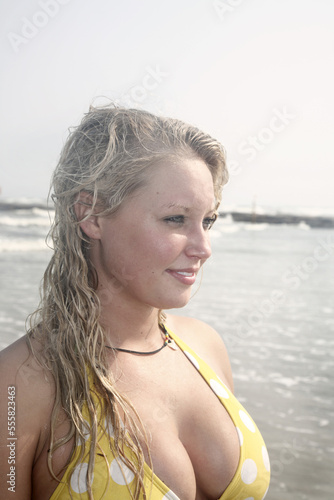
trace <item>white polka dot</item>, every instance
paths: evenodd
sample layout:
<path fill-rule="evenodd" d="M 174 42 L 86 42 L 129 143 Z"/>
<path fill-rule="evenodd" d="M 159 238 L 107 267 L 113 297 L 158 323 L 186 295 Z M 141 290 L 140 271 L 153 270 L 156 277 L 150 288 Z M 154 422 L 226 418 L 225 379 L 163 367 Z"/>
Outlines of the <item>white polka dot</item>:
<path fill-rule="evenodd" d="M 120 485 L 126 485 L 130 483 L 134 478 L 134 473 L 124 464 L 119 464 L 115 458 L 111 463 L 110 468 L 110 475 L 114 482 Z"/>
<path fill-rule="evenodd" d="M 162 500 L 180 500 L 178 496 L 170 490 L 168 493 L 163 496 Z"/>
<path fill-rule="evenodd" d="M 217 378 L 221 384 L 225 386 L 225 384 L 218 375 Z"/>
<path fill-rule="evenodd" d="M 88 467 L 88 463 L 81 463 L 76 466 L 71 477 L 71 481 L 70 482 L 72 490 L 77 493 L 81 494 L 86 492 L 87 490 L 87 480 L 86 476 Z"/>
<path fill-rule="evenodd" d="M 256 429 L 255 428 L 255 424 L 246 412 L 242 410 L 240 410 L 239 413 L 239 415 L 241 419 L 244 424 L 250 431 L 254 433 Z"/>
<path fill-rule="evenodd" d="M 241 475 L 242 481 L 246 484 L 252 484 L 255 480 L 257 476 L 257 467 L 255 462 L 251 459 L 246 459 L 243 464 L 241 471 Z"/>
<path fill-rule="evenodd" d="M 238 434 L 240 445 L 241 447 L 243 444 L 243 435 L 239 428 L 237 426 L 236 429 Z"/>
<path fill-rule="evenodd" d="M 270 462 L 268 452 L 265 446 L 262 446 L 262 454 L 264 465 L 267 471 L 269 472 L 270 470 Z"/>
<path fill-rule="evenodd" d="M 225 388 L 218 382 L 216 380 L 212 379 L 210 381 L 210 385 L 213 390 L 218 396 L 226 399 L 229 398 L 229 395 Z"/>
<path fill-rule="evenodd" d="M 186 351 L 184 351 L 184 353 L 195 367 L 196 367 L 197 370 L 199 370 L 199 364 L 197 360 L 193 355 Z"/>

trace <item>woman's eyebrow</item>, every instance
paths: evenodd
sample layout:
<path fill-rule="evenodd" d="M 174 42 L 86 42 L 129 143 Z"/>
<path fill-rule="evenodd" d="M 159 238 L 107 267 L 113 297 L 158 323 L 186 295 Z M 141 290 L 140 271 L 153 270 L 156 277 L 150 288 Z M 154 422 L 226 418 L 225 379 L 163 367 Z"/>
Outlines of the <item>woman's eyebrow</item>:
<path fill-rule="evenodd" d="M 187 212 L 191 209 L 190 208 L 184 205 L 176 203 L 169 203 L 162 205 L 162 208 L 174 208 L 181 209 Z"/>
<path fill-rule="evenodd" d="M 172 203 L 167 203 L 162 205 L 162 208 L 166 208 L 169 209 L 173 208 L 185 211 L 185 212 L 189 212 L 191 209 L 191 208 L 181 204 L 170 202 Z M 213 205 L 213 207 L 208 209 L 208 212 L 213 212 L 218 213 L 215 207 L 215 205 Z"/>

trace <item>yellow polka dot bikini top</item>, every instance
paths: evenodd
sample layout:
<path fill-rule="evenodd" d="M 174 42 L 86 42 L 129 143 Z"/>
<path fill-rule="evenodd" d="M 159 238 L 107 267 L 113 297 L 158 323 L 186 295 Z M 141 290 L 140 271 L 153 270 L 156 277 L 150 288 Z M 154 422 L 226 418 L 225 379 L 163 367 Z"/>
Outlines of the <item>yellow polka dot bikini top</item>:
<path fill-rule="evenodd" d="M 256 425 L 249 415 L 227 387 L 214 372 L 196 353 L 174 334 L 167 330 L 171 337 L 202 376 L 224 406 L 236 427 L 240 443 L 240 454 L 239 463 L 235 475 L 219 500 L 263 500 L 268 490 L 270 478 L 270 465 L 267 450 L 262 437 Z M 106 432 L 113 438 L 113 431 L 111 423 L 104 421 L 105 428 L 100 430 L 98 440 L 99 445 L 106 455 L 109 463 L 109 470 L 106 466 L 105 458 L 97 450 L 93 475 L 92 488 L 94 500 L 127 500 L 131 498 L 129 488 L 134 479 L 134 474 L 121 460 L 113 455 Z M 79 450 L 79 446 L 75 449 L 70 463 L 61 481 L 49 500 L 63 500 L 71 498 L 75 500 L 88 500 L 86 477 L 88 465 L 88 455 L 90 444 L 90 438 L 88 433 L 85 443 L 85 451 L 83 461 L 74 466 Z M 150 467 L 145 463 L 143 480 L 148 500 L 180 500 L 152 471 Z M 127 455 L 131 457 L 130 451 Z"/>

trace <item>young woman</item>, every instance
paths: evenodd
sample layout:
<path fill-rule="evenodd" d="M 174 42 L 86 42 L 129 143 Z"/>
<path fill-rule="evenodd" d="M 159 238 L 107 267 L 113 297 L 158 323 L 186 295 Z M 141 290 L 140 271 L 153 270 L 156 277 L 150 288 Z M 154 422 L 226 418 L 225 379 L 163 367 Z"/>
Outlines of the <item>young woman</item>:
<path fill-rule="evenodd" d="M 53 178 L 53 197 L 56 211 L 52 233 L 54 253 L 44 277 L 42 301 L 27 335 L 1 353 L 1 499 L 25 500 L 100 499 L 263 500 L 269 484 L 269 460 L 263 440 L 254 422 L 234 397 L 230 364 L 222 339 L 208 325 L 193 319 L 169 315 L 162 311 L 183 306 L 190 300 L 191 288 L 201 267 L 211 255 L 209 231 L 216 218 L 223 185 L 227 179 L 223 149 L 217 141 L 195 128 L 173 119 L 160 118 L 143 111 L 111 107 L 91 110 L 68 138 Z"/>

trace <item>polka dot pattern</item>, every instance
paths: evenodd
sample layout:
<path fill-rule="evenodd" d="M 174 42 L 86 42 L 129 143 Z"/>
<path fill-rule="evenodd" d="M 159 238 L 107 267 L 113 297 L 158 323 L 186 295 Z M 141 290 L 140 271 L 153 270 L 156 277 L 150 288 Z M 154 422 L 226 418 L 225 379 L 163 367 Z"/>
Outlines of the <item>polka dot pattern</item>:
<path fill-rule="evenodd" d="M 180 498 L 171 491 L 170 491 L 165 495 L 163 496 L 161 500 L 180 500 Z"/>
<path fill-rule="evenodd" d="M 198 361 L 197 360 L 192 354 L 187 351 L 184 351 L 184 353 L 195 367 L 198 370 L 200 370 L 200 366 Z"/>
<path fill-rule="evenodd" d="M 246 484 L 252 484 L 255 480 L 257 476 L 257 466 L 254 460 L 250 459 L 246 459 L 243 463 L 241 471 L 241 477 L 242 481 Z"/>
<path fill-rule="evenodd" d="M 129 484 L 133 481 L 134 477 L 134 473 L 124 464 L 119 463 L 116 458 L 111 462 L 110 469 L 110 475 L 113 480 L 113 481 L 119 485 L 125 485 Z"/>
<path fill-rule="evenodd" d="M 70 484 L 72 489 L 75 493 L 82 494 L 86 492 L 87 490 L 87 485 L 86 476 L 88 468 L 88 464 L 86 463 L 80 463 L 80 464 L 76 466 L 71 477 L 71 481 Z"/>
<path fill-rule="evenodd" d="M 169 332 L 171 336 L 199 373 L 194 372 L 194 379 L 201 375 L 226 410 L 234 424 L 240 442 L 240 457 L 238 466 L 233 478 L 219 500 L 264 500 L 268 490 L 270 475 L 270 463 L 268 453 L 262 437 L 253 420 L 227 387 L 207 364 L 189 347 L 173 334 Z M 136 484 L 134 473 L 120 459 L 116 459 L 111 445 L 114 437 L 114 430 L 111 422 L 99 414 L 97 419 L 101 422 L 101 426 L 98 430 L 98 447 L 96 451 L 95 465 L 93 473 L 92 490 L 94 498 L 116 498 L 120 500 L 130 500 L 131 496 L 129 490 L 134 491 Z M 84 407 L 83 414 L 88 428 L 83 430 L 85 439 L 82 463 L 76 465 L 74 459 L 65 473 L 64 482 L 60 483 L 50 500 L 65 500 L 69 499 L 67 483 L 69 484 L 73 500 L 88 500 L 87 481 L 88 460 L 91 443 L 90 432 L 90 419 L 88 409 Z M 147 464 L 144 464 L 144 475 L 143 480 L 146 491 L 150 493 L 150 500 L 181 500 L 178 496 L 167 487 L 152 471 Z M 101 408 L 96 394 L 92 390 L 92 395 L 96 408 Z M 130 460 L 133 458 L 129 449 L 125 448 L 125 454 Z M 100 451 L 105 452 L 109 467 Z M 77 457 L 81 450 L 81 445 L 77 446 Z M 142 494 L 139 500 L 144 500 Z"/>
<path fill-rule="evenodd" d="M 243 435 L 239 428 L 237 426 L 236 428 L 238 435 L 241 448 L 243 444 Z"/>
<path fill-rule="evenodd" d="M 229 398 L 229 395 L 227 391 L 223 386 L 222 384 L 217 381 L 213 379 L 210 380 L 210 385 L 212 389 L 216 394 L 219 397 L 227 399 Z"/>
<path fill-rule="evenodd" d="M 229 414 L 235 425 L 239 440 L 240 446 L 240 457 L 238 466 L 235 475 L 225 491 L 219 500 L 256 500 L 263 500 L 268 489 L 270 477 L 270 466 L 269 457 L 262 437 L 253 420 L 242 406 L 226 386 L 206 363 L 201 359 L 187 346 L 182 341 L 171 334 L 179 346 L 183 351 L 187 351 L 188 356 L 220 400 Z M 196 358 L 197 362 L 196 364 L 191 357 Z"/>
<path fill-rule="evenodd" d="M 249 430 L 254 433 L 255 431 L 255 425 L 254 423 L 247 413 L 243 410 L 239 410 L 239 415 L 243 423 L 247 428 Z"/>

